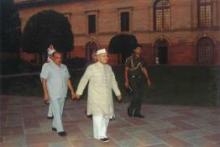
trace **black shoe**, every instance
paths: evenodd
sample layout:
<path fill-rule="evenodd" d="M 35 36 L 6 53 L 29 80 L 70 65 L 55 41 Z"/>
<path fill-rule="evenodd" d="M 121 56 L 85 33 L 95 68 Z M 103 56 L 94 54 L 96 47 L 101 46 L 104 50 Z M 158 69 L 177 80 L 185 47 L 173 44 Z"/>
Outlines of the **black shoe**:
<path fill-rule="evenodd" d="M 128 108 L 127 111 L 129 117 L 132 117 L 132 113 L 130 108 Z"/>
<path fill-rule="evenodd" d="M 53 119 L 53 116 L 47 116 L 47 119 Z"/>
<path fill-rule="evenodd" d="M 86 114 L 87 118 L 92 119 L 92 115 L 87 115 Z"/>
<path fill-rule="evenodd" d="M 57 129 L 53 127 L 52 126 L 52 131 L 57 131 Z"/>
<path fill-rule="evenodd" d="M 112 121 L 113 121 L 117 118 L 113 117 L 109 120 Z"/>
<path fill-rule="evenodd" d="M 143 118 L 144 118 L 144 115 L 140 114 L 135 114 L 134 117 Z"/>
<path fill-rule="evenodd" d="M 103 138 L 99 140 L 103 141 L 101 142 L 109 142 L 109 138 Z"/>
<path fill-rule="evenodd" d="M 58 135 L 62 137 L 66 136 L 68 134 L 64 131 L 60 132 L 58 132 Z"/>

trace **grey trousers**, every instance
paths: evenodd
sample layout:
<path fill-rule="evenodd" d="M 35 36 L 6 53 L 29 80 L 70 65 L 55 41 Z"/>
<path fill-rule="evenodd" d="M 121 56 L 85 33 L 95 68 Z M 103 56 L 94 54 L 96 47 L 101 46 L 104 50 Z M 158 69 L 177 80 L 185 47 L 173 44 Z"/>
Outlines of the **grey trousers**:
<path fill-rule="evenodd" d="M 52 123 L 52 127 L 57 129 L 57 132 L 61 132 L 64 131 L 62 120 L 63 109 L 65 101 L 65 98 L 60 98 L 58 99 L 52 100 L 50 101 L 53 115 L 54 117 Z"/>

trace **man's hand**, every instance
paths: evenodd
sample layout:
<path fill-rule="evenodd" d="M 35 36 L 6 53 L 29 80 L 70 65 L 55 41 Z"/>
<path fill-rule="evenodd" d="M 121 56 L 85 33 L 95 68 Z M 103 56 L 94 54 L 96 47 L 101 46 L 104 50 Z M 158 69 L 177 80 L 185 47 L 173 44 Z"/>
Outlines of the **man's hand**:
<path fill-rule="evenodd" d="M 49 103 L 49 97 L 47 87 L 47 80 L 46 79 L 42 79 L 41 78 L 43 87 L 44 95 L 44 103 L 47 104 Z"/>
<path fill-rule="evenodd" d="M 49 102 L 49 95 L 48 94 L 44 94 L 44 101 L 47 105 Z"/>
<path fill-rule="evenodd" d="M 152 85 L 150 80 L 148 78 L 147 82 L 149 87 Z"/>
<path fill-rule="evenodd" d="M 122 96 L 120 95 L 121 96 L 117 96 L 118 101 L 121 102 L 122 100 Z"/>
<path fill-rule="evenodd" d="M 80 99 L 80 95 L 76 94 L 76 96 L 75 96 L 78 101 Z"/>
<path fill-rule="evenodd" d="M 131 87 L 130 86 L 128 81 L 125 81 L 125 87 L 127 88 Z"/>
<path fill-rule="evenodd" d="M 73 101 L 76 97 L 76 95 L 74 91 L 71 91 L 71 98 Z"/>

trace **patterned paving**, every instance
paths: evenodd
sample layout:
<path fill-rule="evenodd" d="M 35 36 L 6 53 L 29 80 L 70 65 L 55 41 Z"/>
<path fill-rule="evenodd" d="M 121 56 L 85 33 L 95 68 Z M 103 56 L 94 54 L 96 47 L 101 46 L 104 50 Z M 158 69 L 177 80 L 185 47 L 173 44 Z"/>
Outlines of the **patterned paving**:
<path fill-rule="evenodd" d="M 36 97 L 25 97 L 1 96 L 0 107 L 1 111 L 0 116 L 1 129 L 0 140 L 0 147 L 220 147 L 220 108 L 208 107 L 191 107 L 173 106 L 151 105 L 143 105 L 143 112 L 146 116 L 145 119 L 127 118 L 126 111 L 127 104 L 123 104 L 115 103 L 116 119 L 110 122 L 108 133 L 111 140 L 109 143 L 103 143 L 92 138 L 92 123 L 90 119 L 85 116 L 86 102 L 82 100 L 78 102 L 67 100 L 63 117 L 65 130 L 67 131 L 68 136 L 64 138 L 60 137 L 55 133 L 51 131 L 51 121 L 46 118 L 47 106 L 42 103 L 42 98 Z"/>

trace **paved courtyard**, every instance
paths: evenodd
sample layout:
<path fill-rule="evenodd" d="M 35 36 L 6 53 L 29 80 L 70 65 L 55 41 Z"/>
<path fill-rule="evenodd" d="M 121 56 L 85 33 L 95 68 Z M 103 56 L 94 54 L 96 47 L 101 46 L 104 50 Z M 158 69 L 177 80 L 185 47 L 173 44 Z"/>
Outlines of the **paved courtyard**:
<path fill-rule="evenodd" d="M 1 96 L 0 111 L 0 124 L 1 128 L 0 141 L 0 147 L 220 147 L 220 108 L 210 107 L 191 107 L 159 105 L 143 105 L 143 112 L 146 116 L 144 119 L 130 118 L 126 115 L 126 110 L 127 104 L 124 103 L 120 104 L 115 102 L 116 119 L 111 121 L 109 127 L 108 134 L 111 141 L 108 143 L 103 143 L 92 138 L 92 123 L 90 119 L 85 116 L 86 102 L 83 100 L 78 102 L 68 100 L 65 106 L 63 119 L 64 121 L 64 127 L 68 134 L 68 136 L 63 138 L 58 136 L 56 133 L 51 131 L 51 120 L 46 119 L 47 107 L 42 101 L 42 98 L 36 97 L 25 97 Z"/>

